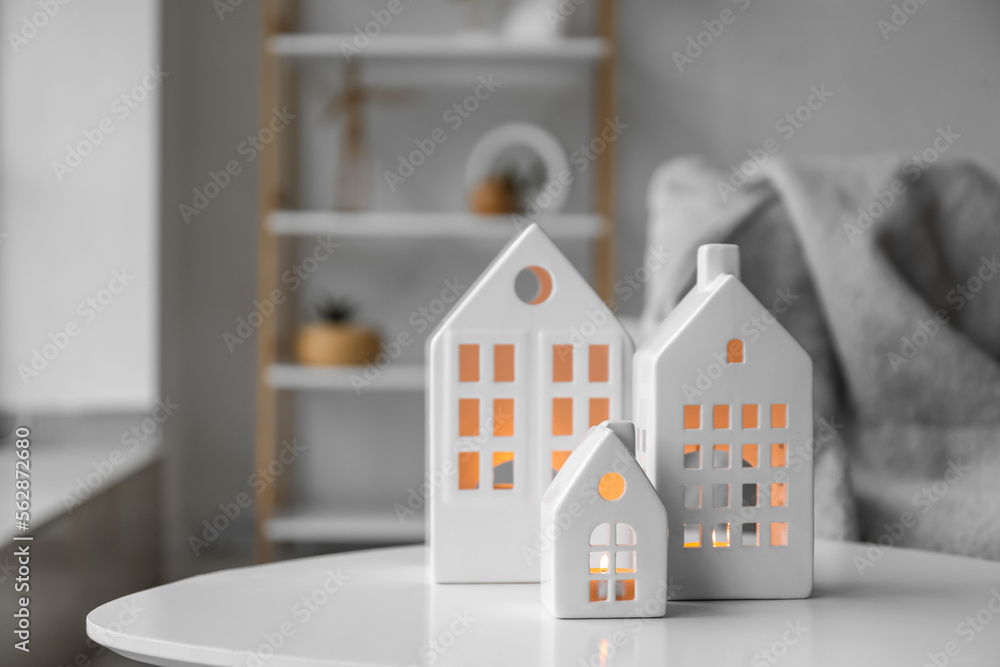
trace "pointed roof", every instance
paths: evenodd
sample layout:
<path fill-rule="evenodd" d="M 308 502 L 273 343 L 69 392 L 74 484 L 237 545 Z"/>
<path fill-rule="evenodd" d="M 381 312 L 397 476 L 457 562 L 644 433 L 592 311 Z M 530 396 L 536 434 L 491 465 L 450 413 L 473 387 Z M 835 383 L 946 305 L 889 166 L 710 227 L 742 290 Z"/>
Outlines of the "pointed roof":
<path fill-rule="evenodd" d="M 520 322 L 549 321 L 568 327 L 581 325 L 583 314 L 594 309 L 605 310 L 608 315 L 608 325 L 626 331 L 588 283 L 537 224 L 531 224 L 506 245 L 433 332 L 431 339 L 450 326 L 467 323 L 470 328 L 510 328 Z M 543 282 L 546 272 L 551 280 L 551 291 L 545 300 L 535 304 L 524 303 L 516 294 L 514 285 L 519 274 L 530 267 L 539 267 L 544 270 L 540 278 Z"/>
<path fill-rule="evenodd" d="M 622 420 L 611 420 L 592 427 L 581 444 L 574 449 L 544 494 L 543 503 L 555 507 L 568 499 L 579 485 L 587 483 L 593 484 L 608 472 L 616 472 L 625 478 L 625 492 L 642 501 L 646 500 L 662 508 L 662 504 L 656 491 L 634 456 L 635 428 L 633 422 Z"/>
<path fill-rule="evenodd" d="M 700 247 L 698 253 L 698 273 L 696 285 L 691 289 L 636 352 L 637 364 L 653 363 L 685 333 L 687 324 L 694 318 L 712 311 L 726 312 L 738 319 L 736 326 L 748 321 L 737 313 L 748 312 L 756 316 L 767 310 L 740 280 L 740 271 L 738 246 L 730 244 L 708 244 Z M 799 350 L 806 356 L 805 349 L 776 321 L 763 333 L 785 340 L 785 344 Z"/>

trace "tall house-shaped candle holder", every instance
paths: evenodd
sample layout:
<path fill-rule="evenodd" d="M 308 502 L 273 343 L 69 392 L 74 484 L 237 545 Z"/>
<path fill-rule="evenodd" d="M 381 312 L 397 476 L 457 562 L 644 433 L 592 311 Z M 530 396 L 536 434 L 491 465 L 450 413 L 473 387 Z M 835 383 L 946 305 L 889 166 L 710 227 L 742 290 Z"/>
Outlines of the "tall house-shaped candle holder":
<path fill-rule="evenodd" d="M 813 576 L 812 362 L 807 353 L 740 281 L 738 246 L 715 244 L 699 248 L 697 283 L 635 355 L 634 405 L 637 431 L 637 456 L 668 511 L 670 532 L 669 547 L 673 599 L 801 598 L 810 596 Z"/>
<path fill-rule="evenodd" d="M 538 582 L 540 564 L 531 554 L 539 542 L 539 502 L 551 480 L 590 427 L 609 419 L 625 418 L 630 407 L 632 340 L 617 319 L 538 225 L 532 225 L 513 239 L 455 306 L 428 341 L 427 442 L 430 473 L 435 480 L 429 503 L 429 532 L 433 578 L 437 582 Z"/>

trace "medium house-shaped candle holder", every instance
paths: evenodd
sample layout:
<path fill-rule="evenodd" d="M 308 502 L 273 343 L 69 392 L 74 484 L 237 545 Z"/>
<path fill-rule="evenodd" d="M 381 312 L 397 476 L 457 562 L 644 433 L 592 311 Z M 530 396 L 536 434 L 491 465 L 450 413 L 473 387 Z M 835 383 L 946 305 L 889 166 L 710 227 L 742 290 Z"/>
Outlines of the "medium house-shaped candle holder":
<path fill-rule="evenodd" d="M 428 385 L 427 392 L 428 462 L 435 482 L 428 505 L 432 575 L 435 582 L 539 582 L 538 541 L 538 505 L 545 489 L 589 427 L 611 418 L 624 418 L 630 408 L 631 364 L 634 349 L 631 338 L 609 309 L 539 227 L 533 224 L 513 239 L 460 300 L 428 341 Z"/>
<path fill-rule="evenodd" d="M 812 364 L 810 357 L 740 281 L 738 246 L 715 244 L 699 248 L 697 283 L 636 354 L 634 367 L 637 456 L 667 509 L 670 523 L 669 554 L 673 599 L 804 598 L 811 593 L 813 570 Z"/>
<path fill-rule="evenodd" d="M 551 614 L 559 618 L 659 617 L 665 614 L 667 594 L 667 513 L 655 490 L 634 457 L 635 426 L 629 421 L 609 421 L 591 429 L 584 440 L 571 455 L 546 492 L 541 503 L 541 529 L 543 537 L 541 587 L 541 601 Z"/>

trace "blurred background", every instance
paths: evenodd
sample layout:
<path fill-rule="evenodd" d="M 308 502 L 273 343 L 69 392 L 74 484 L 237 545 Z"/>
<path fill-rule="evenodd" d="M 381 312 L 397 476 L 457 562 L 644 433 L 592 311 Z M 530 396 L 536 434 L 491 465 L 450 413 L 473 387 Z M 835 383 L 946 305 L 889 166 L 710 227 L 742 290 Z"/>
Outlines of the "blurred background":
<path fill-rule="evenodd" d="M 423 345 L 428 333 L 519 227 L 539 221 L 641 340 L 690 282 L 694 247 L 703 240 L 731 240 L 743 246 L 745 280 L 767 308 L 789 287 L 805 305 L 777 317 L 812 352 L 817 365 L 817 412 L 835 433 L 817 461 L 819 537 L 879 541 L 996 559 L 999 506 L 993 474 L 955 473 L 971 462 L 996 462 L 999 297 L 989 259 L 997 248 L 999 4 L 985 0 L 933 3 L 730 0 L 617 3 L 613 0 L 355 0 L 351 2 L 231 0 L 3 0 L 0 17 L 0 396 L 3 466 L 13 470 L 15 427 L 30 428 L 37 648 L 26 665 L 111 664 L 114 659 L 85 638 L 84 615 L 98 604 L 141 588 L 224 567 L 341 550 L 424 540 Z M 10 622 L 14 523 L 2 520 L 3 628 Z M 880 326 L 877 303 L 904 303 L 900 320 Z M 844 329 L 854 297 L 866 327 Z M 908 510 L 918 521 L 898 536 L 889 528 Z M 14 497 L 12 474 L 2 473 L 3 507 Z M 920 324 L 940 312 L 941 337 Z M 837 293 L 838 282 L 854 284 L 858 292 Z M 978 375 L 953 375 L 967 363 Z"/>

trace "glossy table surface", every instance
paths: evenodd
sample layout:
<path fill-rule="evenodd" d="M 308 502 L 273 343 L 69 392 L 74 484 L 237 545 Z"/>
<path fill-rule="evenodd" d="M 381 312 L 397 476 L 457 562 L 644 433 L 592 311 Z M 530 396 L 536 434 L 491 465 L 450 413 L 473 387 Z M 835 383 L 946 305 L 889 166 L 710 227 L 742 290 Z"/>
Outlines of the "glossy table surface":
<path fill-rule="evenodd" d="M 296 560 L 203 575 L 130 595 L 97 608 L 86 618 L 89 637 L 131 658 L 156 665 L 294 666 L 317 665 L 564 665 L 571 667 L 613 665 L 914 665 L 1000 665 L 1000 563 L 866 544 L 817 542 L 814 595 L 809 600 L 670 602 L 665 619 L 556 620 L 541 608 L 537 585 L 435 585 L 429 582 L 426 547 L 391 548 Z"/>

